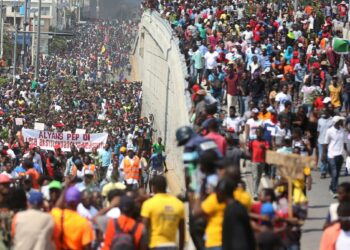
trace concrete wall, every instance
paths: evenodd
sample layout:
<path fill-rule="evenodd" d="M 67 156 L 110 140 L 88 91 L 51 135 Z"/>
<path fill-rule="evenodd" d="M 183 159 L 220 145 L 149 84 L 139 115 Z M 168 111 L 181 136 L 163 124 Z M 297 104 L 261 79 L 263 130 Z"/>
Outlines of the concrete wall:
<path fill-rule="evenodd" d="M 170 185 L 177 185 L 177 187 L 171 187 L 177 192 L 183 189 L 183 183 L 182 148 L 176 147 L 175 133 L 176 129 L 184 125 L 188 124 L 189 118 L 188 112 L 190 107 L 190 103 L 188 95 L 186 96 L 187 83 L 184 78 L 188 75 L 183 55 L 179 52 L 178 39 L 173 34 L 172 30 L 168 22 L 160 17 L 159 12 L 146 12 L 143 14 L 140 26 L 139 33 L 133 52 L 133 64 L 134 70 L 137 70 L 138 77 L 143 83 L 143 115 L 148 116 L 151 112 L 154 116 L 155 120 L 154 126 L 157 130 L 156 135 L 162 137 L 166 146 L 167 156 L 167 164 L 169 167 Z"/>

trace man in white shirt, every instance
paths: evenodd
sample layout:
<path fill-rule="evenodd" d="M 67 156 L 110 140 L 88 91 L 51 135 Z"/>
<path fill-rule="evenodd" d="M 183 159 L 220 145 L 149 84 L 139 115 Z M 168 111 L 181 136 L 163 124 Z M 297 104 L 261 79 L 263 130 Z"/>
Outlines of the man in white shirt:
<path fill-rule="evenodd" d="M 292 98 L 291 97 L 289 93 L 288 95 L 288 86 L 283 84 L 282 91 L 277 94 L 275 98 L 275 100 L 278 105 L 278 112 L 283 112 L 285 108 L 285 105 L 284 105 L 287 101 L 292 102 Z"/>
<path fill-rule="evenodd" d="M 328 169 L 327 166 L 327 162 L 323 162 L 322 160 L 323 146 L 325 143 L 325 138 L 327 130 L 333 125 L 332 117 L 330 115 L 328 109 L 325 109 L 324 113 L 318 121 L 317 129 L 318 137 L 317 144 L 318 142 L 319 162 L 319 167 L 321 175 L 321 178 L 325 178 Z"/>
<path fill-rule="evenodd" d="M 334 116 L 332 119 L 334 125 L 327 130 L 325 138 L 325 144 L 323 144 L 323 150 L 322 161 L 326 163 L 326 158 L 329 165 L 329 169 L 331 177 L 330 190 L 331 195 L 332 193 L 333 198 L 337 198 L 336 190 L 338 185 L 338 181 L 341 168 L 344 160 L 343 157 L 344 152 L 348 153 L 347 152 L 346 147 L 346 134 L 343 128 L 343 123 L 346 118 L 339 116 Z"/>
<path fill-rule="evenodd" d="M 244 122 L 242 118 L 238 116 L 236 116 L 236 108 L 233 106 L 232 105 L 229 109 L 229 116 L 224 119 L 223 124 L 224 129 L 228 132 L 237 134 L 238 135 L 242 133 L 244 128 L 244 126 L 243 128 Z"/>
<path fill-rule="evenodd" d="M 217 66 L 217 60 L 219 56 L 218 52 L 214 50 L 214 48 L 213 46 L 209 46 L 209 51 L 206 52 L 204 56 L 206 72 L 206 75 L 204 76 L 208 77 L 209 74 L 213 72 L 213 71 Z"/>

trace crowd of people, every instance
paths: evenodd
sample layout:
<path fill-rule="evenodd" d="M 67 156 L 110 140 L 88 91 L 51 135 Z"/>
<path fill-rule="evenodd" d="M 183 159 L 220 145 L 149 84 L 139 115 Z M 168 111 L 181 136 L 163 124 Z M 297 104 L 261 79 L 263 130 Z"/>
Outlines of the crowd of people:
<path fill-rule="evenodd" d="M 325 228 L 320 243 L 320 249 L 349 249 L 350 182 L 339 183 L 339 177 L 343 170 L 348 175 L 345 160 L 349 156 L 350 120 L 347 116 L 350 109 L 350 62 L 347 54 L 339 54 L 331 40 L 342 37 L 347 20 L 348 5 L 344 2 L 302 2 L 296 9 L 291 1 L 240 1 L 148 0 L 143 6 L 159 13 L 168 20 L 180 42 L 180 49 L 185 56 L 189 75 L 188 79 L 193 105 L 190 111 L 191 125 L 179 128 L 176 132 L 177 144 L 185 149 L 183 155 L 185 192 L 177 197 L 168 194 L 167 179 L 166 149 L 161 137 L 154 139 L 153 116 L 141 117 L 142 93 L 141 83 L 126 80 L 130 72 L 129 51 L 138 28 L 136 21 L 108 21 L 83 24 L 75 26 L 75 35 L 68 43 L 67 50 L 42 58 L 38 80 L 34 78 L 31 66 L 15 78 L 17 82 L 0 85 L 0 116 L 1 133 L 0 178 L 0 249 L 147 249 L 166 250 L 185 249 L 187 227 L 195 248 L 212 250 L 301 249 L 302 226 L 307 216 L 308 192 L 312 187 L 311 166 L 297 166 L 293 176 L 288 176 L 275 165 L 266 163 L 266 155 L 269 150 L 284 154 L 316 157 L 320 178 L 330 177 L 329 189 L 331 197 L 336 199 L 325 216 Z M 108 140 L 102 149 L 93 148 L 91 152 L 74 146 L 64 153 L 58 144 L 51 150 L 45 150 L 22 139 L 21 128 L 33 128 L 36 122 L 44 123 L 46 131 L 62 132 L 83 129 L 88 133 L 108 132 Z M 247 166 L 251 171 L 254 186 L 249 190 L 241 172 Z M 269 179 L 270 187 L 261 187 L 262 177 Z M 292 178 L 292 189 L 287 183 Z"/>
<path fill-rule="evenodd" d="M 182 243 L 184 236 L 184 208 L 181 202 L 174 197 L 166 194 L 167 188 L 166 180 L 163 176 L 167 170 L 165 162 L 165 147 L 162 143 L 162 138 L 153 139 L 153 114 L 141 118 L 142 87 L 140 82 L 128 82 L 131 71 L 129 52 L 138 31 L 138 22 L 134 20 L 112 20 L 77 25 L 74 29 L 74 37 L 68 41 L 66 50 L 41 58 L 38 80 L 34 78 L 34 69 L 30 66 L 20 75 L 16 75 L 16 82 L 0 85 L 0 114 L 0 249 L 147 249 L 149 245 L 156 246 L 160 244 L 175 244 L 176 230 L 180 228 Z M 103 148 L 92 148 L 91 152 L 83 148 L 76 148 L 73 143 L 68 151 L 63 151 L 59 143 L 55 144 L 52 150 L 45 150 L 38 145 L 24 140 L 22 128 L 34 128 L 36 123 L 42 123 L 45 131 L 59 133 L 69 131 L 73 133 L 78 129 L 84 129 L 86 134 L 97 133 L 108 133 L 108 139 Z M 161 218 L 161 211 L 155 211 L 162 202 L 167 206 L 167 217 Z M 174 231 L 167 230 L 163 236 L 163 222 Z M 149 241 L 147 236 L 150 231 L 155 233 Z M 148 196 L 145 191 L 154 193 L 153 197 Z"/>
<path fill-rule="evenodd" d="M 350 88 L 348 30 L 348 4 L 344 1 L 239 1 L 149 0 L 144 6 L 152 11 L 156 11 L 169 22 L 179 40 L 180 51 L 185 55 L 188 71 L 188 90 L 192 96 L 193 107 L 190 113 L 191 127 L 179 128 L 177 135 L 180 145 L 185 145 L 184 158 L 187 193 L 185 197 L 190 200 L 190 232 L 197 249 L 254 249 L 254 241 L 259 249 L 300 249 L 301 227 L 307 215 L 308 198 L 307 193 L 312 188 L 311 161 L 309 166 L 296 166 L 300 171 L 293 176 L 287 176 L 275 165 L 266 163 L 266 155 L 269 150 L 284 154 L 293 154 L 316 157 L 318 174 L 313 174 L 314 178 L 329 178 L 329 192 L 332 198 L 340 200 L 329 207 L 332 220 L 327 219 L 326 229 L 322 238 L 321 249 L 349 249 L 348 223 L 347 218 L 349 212 L 348 183 L 339 184 L 340 174 L 348 175 L 350 131 L 349 104 Z M 245 188 L 245 184 L 239 176 L 240 167 L 248 165 L 252 176 L 251 199 Z M 238 210 L 236 201 L 246 206 L 246 213 L 241 213 L 239 222 L 235 223 Z M 231 179 L 226 199 L 222 200 L 227 176 Z M 288 202 L 292 202 L 294 222 L 287 214 Z M 291 197 L 288 197 L 288 177 L 293 177 Z M 263 177 L 268 179 L 271 188 L 262 188 L 261 181 Z M 344 50 L 340 49 L 336 41 L 345 41 Z M 199 224 L 202 217 L 207 217 L 207 223 Z M 232 186 L 237 187 L 232 199 Z M 238 241 L 246 246 L 238 246 Z"/>

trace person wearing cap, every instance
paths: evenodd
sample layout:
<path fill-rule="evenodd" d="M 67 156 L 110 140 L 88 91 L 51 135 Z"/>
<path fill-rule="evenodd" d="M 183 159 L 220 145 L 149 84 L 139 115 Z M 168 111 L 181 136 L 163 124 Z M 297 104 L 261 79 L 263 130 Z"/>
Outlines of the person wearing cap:
<path fill-rule="evenodd" d="M 42 193 L 34 191 L 29 193 L 28 204 L 28 209 L 24 211 L 18 212 L 14 217 L 12 223 L 12 231 L 14 250 L 24 250 L 28 249 L 37 250 L 50 250 L 55 248 L 52 240 L 54 227 L 54 221 L 52 216 L 48 213 L 42 212 L 44 198 Z"/>
<path fill-rule="evenodd" d="M 48 186 L 48 197 L 45 197 L 46 199 L 48 198 L 49 204 L 49 208 L 52 209 L 55 205 L 58 199 L 59 198 L 63 188 L 62 185 L 62 183 L 56 180 L 54 180 L 50 182 Z M 45 196 L 45 193 L 44 194 Z"/>
<path fill-rule="evenodd" d="M 343 157 L 344 152 L 347 156 L 348 154 L 346 144 L 346 134 L 343 127 L 345 118 L 341 116 L 335 116 L 332 118 L 333 126 L 327 129 L 325 137 L 325 144 L 323 144 L 323 151 L 322 160 L 324 163 L 327 161 L 329 165 L 329 172 L 331 176 L 331 182 L 329 187 L 331 195 L 335 198 L 337 197 L 336 191 L 341 168 L 344 160 Z"/>
<path fill-rule="evenodd" d="M 95 237 L 92 225 L 87 219 L 78 214 L 76 210 L 78 205 L 81 201 L 81 194 L 77 188 L 73 186 L 70 186 L 62 192 L 60 197 L 56 204 L 56 207 L 51 211 L 51 215 L 53 216 L 55 224 L 54 228 L 53 239 L 55 243 L 56 249 L 91 249 L 92 243 L 94 241 Z"/>
<path fill-rule="evenodd" d="M 127 154 L 121 163 L 119 167 L 119 171 L 124 175 L 124 181 L 127 186 L 128 190 L 135 190 L 139 187 L 139 183 L 141 178 L 141 164 L 138 156 L 135 154 L 134 147 L 128 147 L 127 150 Z"/>

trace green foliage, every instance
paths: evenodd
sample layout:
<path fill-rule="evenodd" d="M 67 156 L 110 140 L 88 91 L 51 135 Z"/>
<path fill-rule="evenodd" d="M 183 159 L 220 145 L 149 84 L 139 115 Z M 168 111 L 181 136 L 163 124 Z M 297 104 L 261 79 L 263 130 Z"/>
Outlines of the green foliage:
<path fill-rule="evenodd" d="M 67 42 L 65 38 L 61 37 L 58 37 L 56 36 L 52 38 L 49 43 L 49 54 L 56 54 L 63 51 L 67 49 Z"/>
<path fill-rule="evenodd" d="M 4 85 L 2 84 L 7 84 L 10 80 L 8 78 L 4 77 L 5 78 L 0 78 L 0 86 Z"/>

